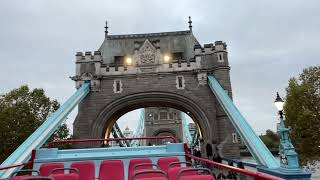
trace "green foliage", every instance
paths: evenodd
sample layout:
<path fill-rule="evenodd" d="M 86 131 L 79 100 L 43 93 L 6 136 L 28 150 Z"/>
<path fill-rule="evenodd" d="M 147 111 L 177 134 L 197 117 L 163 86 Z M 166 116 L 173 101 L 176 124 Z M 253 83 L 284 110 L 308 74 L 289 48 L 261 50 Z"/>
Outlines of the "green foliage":
<path fill-rule="evenodd" d="M 289 81 L 289 85 L 287 89 L 286 103 L 284 109 L 286 118 L 285 122 L 287 126 L 291 127 L 292 130 L 290 134 L 291 139 L 299 155 L 300 161 L 304 164 L 311 161 L 315 160 L 320 159 L 320 66 L 316 67 L 311 67 L 304 69 L 302 74 L 300 74 L 299 78 L 291 78 Z"/>
<path fill-rule="evenodd" d="M 269 149 L 278 149 L 279 147 L 279 138 L 278 134 L 277 134 L 271 130 L 269 129 L 267 130 L 265 135 L 261 135 L 260 138 Z"/>
<path fill-rule="evenodd" d="M 56 100 L 50 100 L 49 96 L 47 98 L 43 89 L 33 89 L 31 92 L 28 87 L 29 86 L 24 85 L 17 89 L 14 89 L 8 93 L 2 98 L 0 100 L 0 138 L 1 142 L 0 151 L 0 162 L 4 161 L 21 143 L 25 141 L 27 137 L 33 133 L 43 122 L 51 113 L 58 109 L 60 105 Z M 69 130 L 64 122 L 59 128 L 50 138 L 50 140 L 57 139 L 66 139 L 69 135 Z"/>

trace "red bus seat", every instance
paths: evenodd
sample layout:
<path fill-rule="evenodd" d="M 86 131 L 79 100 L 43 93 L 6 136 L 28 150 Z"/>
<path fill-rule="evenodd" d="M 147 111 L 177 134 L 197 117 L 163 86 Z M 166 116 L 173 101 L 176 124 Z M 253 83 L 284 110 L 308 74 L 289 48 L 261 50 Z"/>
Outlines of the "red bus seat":
<path fill-rule="evenodd" d="M 176 180 L 215 180 L 215 178 L 214 177 L 210 175 L 212 171 L 206 168 L 190 168 L 188 169 L 183 169 L 178 172 L 178 179 Z M 192 172 L 196 173 L 197 175 L 188 175 Z M 205 172 L 208 174 L 204 175 L 202 174 L 200 175 L 197 174 Z"/>
<path fill-rule="evenodd" d="M 31 169 L 21 169 L 23 170 L 14 171 L 16 172 L 12 173 L 10 178 L 8 179 L 13 180 L 18 180 L 28 178 L 36 177 L 40 176 L 40 175 L 39 171 Z M 26 172 L 30 174 L 30 175 L 17 175 L 20 173 L 26 173 Z M 31 174 L 32 172 L 33 174 L 32 176 Z M 37 175 L 34 175 L 35 174 Z"/>
<path fill-rule="evenodd" d="M 51 177 L 53 177 L 54 180 L 78 180 L 80 179 L 78 174 L 72 173 L 68 174 L 52 174 Z"/>
<path fill-rule="evenodd" d="M 94 162 L 90 161 L 86 162 L 84 161 L 82 162 L 73 162 L 70 166 L 71 168 L 75 168 L 79 170 L 79 180 L 94 180 L 95 176 L 95 166 Z M 76 173 L 73 171 L 69 172 L 72 173 Z"/>
<path fill-rule="evenodd" d="M 100 166 L 99 173 L 99 180 L 124 180 L 124 169 L 123 162 L 120 160 L 105 160 L 103 161 L 102 161 Z"/>
<path fill-rule="evenodd" d="M 131 180 L 132 178 L 132 176 L 135 170 L 136 171 L 149 169 L 153 169 L 152 161 L 148 158 L 139 158 L 135 159 L 131 159 L 129 163 L 128 176 L 128 180 Z M 136 168 L 135 167 L 136 165 L 141 164 L 145 164 L 148 163 L 151 165 L 149 166 L 140 166 Z M 150 174 L 146 175 L 145 175 L 140 178 L 144 177 L 143 178 L 149 177 L 152 175 Z"/>
<path fill-rule="evenodd" d="M 191 176 L 183 176 L 178 180 L 215 180 L 213 176 L 209 175 L 195 175 Z"/>
<path fill-rule="evenodd" d="M 42 164 L 40 167 L 39 171 L 41 176 L 49 176 L 49 174 L 53 169 L 58 168 L 64 168 L 64 164 L 62 163 L 44 163 L 46 164 Z M 62 170 L 58 171 L 53 172 L 56 174 L 62 174 L 65 172 Z"/>
<path fill-rule="evenodd" d="M 18 180 L 55 180 L 51 177 L 43 176 L 15 176 L 18 177 L 22 177 Z M 11 180 L 11 178 L 9 179 Z M 15 180 L 17 180 L 16 178 Z"/>
<path fill-rule="evenodd" d="M 190 167 L 175 167 L 168 169 L 167 174 L 168 172 L 168 179 L 171 180 L 178 180 L 178 175 L 180 171 L 186 169 L 190 169 Z M 198 173 L 191 171 L 193 172 L 187 172 L 182 175 L 184 176 L 196 175 Z"/>
<path fill-rule="evenodd" d="M 161 157 L 163 158 L 159 158 L 157 163 L 159 167 L 160 170 L 167 172 L 167 168 L 170 163 L 175 162 L 180 162 L 178 158 L 176 157 Z M 174 164 L 176 165 L 172 166 L 173 167 L 180 167 L 180 164 Z"/>
<path fill-rule="evenodd" d="M 132 178 L 132 180 L 168 180 L 167 175 L 167 173 L 161 170 L 157 169 L 149 169 L 145 170 L 139 170 L 134 172 Z M 149 174 L 149 176 L 145 176 L 147 175 Z"/>
<path fill-rule="evenodd" d="M 79 180 L 79 170 L 75 168 L 54 168 L 56 169 L 52 169 L 49 173 L 49 177 L 53 177 L 54 180 Z M 69 174 L 64 174 L 65 169 L 66 170 L 69 170 Z M 61 171 L 64 173 L 58 173 L 56 172 L 61 172 Z"/>
<path fill-rule="evenodd" d="M 190 167 L 181 167 L 180 164 L 184 164 L 191 166 L 191 163 L 189 162 L 173 162 L 169 163 L 167 167 L 168 179 L 171 180 L 176 180 L 178 179 L 178 175 L 180 171 L 181 170 L 190 169 Z M 187 172 L 182 175 L 195 175 L 198 173 L 194 171 L 190 171 L 192 172 Z"/>

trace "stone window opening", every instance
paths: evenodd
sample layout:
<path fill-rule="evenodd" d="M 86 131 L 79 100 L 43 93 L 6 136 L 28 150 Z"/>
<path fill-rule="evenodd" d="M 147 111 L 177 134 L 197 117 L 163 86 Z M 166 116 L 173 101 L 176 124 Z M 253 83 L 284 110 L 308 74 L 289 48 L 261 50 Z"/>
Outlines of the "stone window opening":
<path fill-rule="evenodd" d="M 178 82 L 180 89 L 182 86 L 182 77 L 178 77 Z"/>
<path fill-rule="evenodd" d="M 114 80 L 114 85 L 113 83 L 114 90 L 113 88 L 114 92 L 115 93 L 121 93 L 123 89 L 122 90 L 122 85 L 121 80 Z"/>
<path fill-rule="evenodd" d="M 120 91 L 120 82 L 118 80 L 116 83 L 116 90 L 117 92 Z"/>
<path fill-rule="evenodd" d="M 169 113 L 169 119 L 173 119 L 173 113 Z"/>
<path fill-rule="evenodd" d="M 158 114 L 156 113 L 154 113 L 154 120 L 158 120 Z"/>
<path fill-rule="evenodd" d="M 238 143 L 238 138 L 236 133 L 232 133 L 232 142 L 234 143 Z"/>
<path fill-rule="evenodd" d="M 160 118 L 161 120 L 165 120 L 168 119 L 168 115 L 167 112 L 160 112 Z"/>
<path fill-rule="evenodd" d="M 124 63 L 124 56 L 114 56 L 114 62 L 116 66 L 122 66 Z"/>
<path fill-rule="evenodd" d="M 176 79 L 176 85 L 177 89 L 184 89 L 185 87 L 185 81 L 183 76 L 177 76 Z"/>
<path fill-rule="evenodd" d="M 183 52 L 177 52 L 173 53 L 173 60 L 182 60 L 183 58 Z"/>
<path fill-rule="evenodd" d="M 218 62 L 224 62 L 224 60 L 223 53 L 219 53 L 217 54 L 218 56 Z"/>

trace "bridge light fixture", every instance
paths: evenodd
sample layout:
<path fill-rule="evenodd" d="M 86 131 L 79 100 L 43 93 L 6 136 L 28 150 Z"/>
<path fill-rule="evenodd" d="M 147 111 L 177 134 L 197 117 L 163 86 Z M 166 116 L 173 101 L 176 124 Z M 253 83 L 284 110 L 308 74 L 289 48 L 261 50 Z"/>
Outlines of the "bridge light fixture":
<path fill-rule="evenodd" d="M 277 96 L 275 101 L 274 102 L 276 107 L 279 112 L 282 111 L 283 111 L 284 102 L 281 97 L 280 97 L 278 92 L 277 91 Z"/>
<path fill-rule="evenodd" d="M 164 62 L 167 63 L 169 62 L 170 58 L 170 56 L 169 55 L 165 55 L 164 58 Z"/>
<path fill-rule="evenodd" d="M 298 157 L 294 147 L 291 142 L 289 135 L 290 131 L 290 128 L 285 127 L 284 119 L 284 115 L 283 110 L 284 102 L 277 91 L 277 95 L 276 98 L 274 102 L 277 109 L 280 117 L 280 121 L 278 127 L 277 126 L 277 131 L 280 136 L 279 154 L 280 158 L 280 168 L 284 168 L 284 171 L 293 172 L 292 170 L 296 171 L 300 171 Z"/>
<path fill-rule="evenodd" d="M 126 64 L 131 65 L 132 63 L 132 59 L 129 57 L 127 57 L 126 60 Z"/>

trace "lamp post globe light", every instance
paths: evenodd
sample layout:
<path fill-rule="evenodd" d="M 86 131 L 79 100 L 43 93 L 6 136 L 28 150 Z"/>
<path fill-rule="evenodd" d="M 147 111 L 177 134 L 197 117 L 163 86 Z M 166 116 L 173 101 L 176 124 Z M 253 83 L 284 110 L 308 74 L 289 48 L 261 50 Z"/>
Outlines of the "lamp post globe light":
<path fill-rule="evenodd" d="M 293 171 L 301 171 L 299 164 L 297 152 L 296 154 L 294 147 L 291 142 L 289 135 L 290 129 L 285 127 L 284 121 L 285 121 L 283 110 L 284 102 L 280 96 L 279 97 L 279 93 L 277 93 L 277 96 L 275 101 L 274 102 L 279 114 L 280 120 L 279 126 L 278 130 L 277 130 L 280 137 L 279 151 L 280 159 L 280 164 L 281 170 L 288 172 Z"/>

